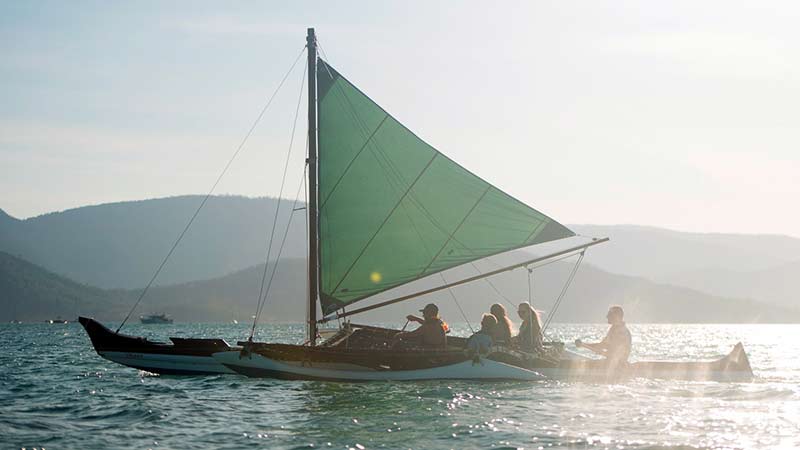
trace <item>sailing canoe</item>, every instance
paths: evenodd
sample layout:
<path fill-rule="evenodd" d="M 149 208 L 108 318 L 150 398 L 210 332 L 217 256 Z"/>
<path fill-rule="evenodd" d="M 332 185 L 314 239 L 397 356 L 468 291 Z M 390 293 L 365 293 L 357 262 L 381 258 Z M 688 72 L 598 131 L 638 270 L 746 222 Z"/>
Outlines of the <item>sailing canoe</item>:
<path fill-rule="evenodd" d="M 555 380 L 601 382 L 618 382 L 636 378 L 703 381 L 752 381 L 753 374 L 742 344 L 738 342 L 729 355 L 714 361 L 640 361 L 616 368 L 609 368 L 604 360 L 592 359 L 565 350 L 562 344 L 549 342 L 543 355 L 525 353 L 510 348 L 494 347 L 485 356 L 472 353 L 466 349 L 466 338 L 449 337 L 447 349 L 391 348 L 391 336 L 400 331 L 360 325 L 352 325 L 315 347 L 299 345 L 240 342 L 244 347 L 240 350 L 214 353 L 213 357 L 223 365 L 247 377 L 311 380 L 344 381 L 404 381 L 437 379 L 504 380 L 534 381 L 551 379 Z"/>
<path fill-rule="evenodd" d="M 727 357 L 715 362 L 641 362 L 610 373 L 604 362 L 583 358 L 565 351 L 563 344 L 551 345 L 543 356 L 499 348 L 485 356 L 467 353 L 462 338 L 450 338 L 446 349 L 395 349 L 390 342 L 397 330 L 351 325 L 345 322 L 338 334 L 317 345 L 319 324 L 416 297 L 410 295 L 345 312 L 345 308 L 389 290 L 499 253 L 576 236 L 571 230 L 478 177 L 419 138 L 322 59 L 318 59 L 315 32 L 309 28 L 307 38 L 309 84 L 308 169 L 309 267 L 308 294 L 308 343 L 296 345 L 244 342 L 242 350 L 216 352 L 212 356 L 231 370 L 254 377 L 348 381 L 446 379 L 496 379 L 535 380 L 548 378 L 585 379 L 619 379 L 632 376 L 675 377 L 701 379 L 753 377 L 741 344 Z M 607 240 L 598 238 L 576 250 L 582 255 L 588 247 Z M 324 318 L 317 319 L 318 305 Z M 433 288 L 415 295 L 434 292 Z"/>

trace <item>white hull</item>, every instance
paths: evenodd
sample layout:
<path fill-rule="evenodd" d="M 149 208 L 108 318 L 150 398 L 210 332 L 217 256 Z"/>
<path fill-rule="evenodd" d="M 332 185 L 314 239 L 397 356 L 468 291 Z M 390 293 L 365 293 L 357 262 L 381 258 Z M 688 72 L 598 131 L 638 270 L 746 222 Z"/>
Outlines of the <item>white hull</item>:
<path fill-rule="evenodd" d="M 731 382 L 752 380 L 753 375 L 748 365 L 746 370 L 712 370 L 709 365 L 701 363 L 668 363 L 648 362 L 632 364 L 622 371 L 610 371 L 599 365 L 592 367 L 571 367 L 567 361 L 592 361 L 578 354 L 565 352 L 563 367 L 530 370 L 480 357 L 479 362 L 467 361 L 440 367 L 412 370 L 377 370 L 352 364 L 334 363 L 279 361 L 254 353 L 244 356 L 238 350 L 214 353 L 213 357 L 221 364 L 239 373 L 252 377 L 266 377 L 284 379 L 303 379 L 341 381 L 400 381 L 441 379 L 458 380 L 514 380 L 527 381 L 554 380 L 614 383 L 636 378 Z"/>
<path fill-rule="evenodd" d="M 164 354 L 106 351 L 101 351 L 97 353 L 104 358 L 123 365 L 147 371 L 169 374 L 232 374 L 236 372 L 221 364 L 211 356 L 191 356 Z"/>
<path fill-rule="evenodd" d="M 312 366 L 273 360 L 257 354 L 241 357 L 239 351 L 229 351 L 212 354 L 216 360 L 239 373 L 254 377 L 266 377 L 296 379 L 310 379 L 340 381 L 404 381 L 441 379 L 460 380 L 513 380 L 536 381 L 546 379 L 541 373 L 482 358 L 479 362 L 468 361 L 440 367 L 414 370 L 375 370 L 353 365 L 316 363 Z"/>
<path fill-rule="evenodd" d="M 657 370 L 637 373 L 625 372 L 614 373 L 604 370 L 582 370 L 578 371 L 560 368 L 544 368 L 539 370 L 542 375 L 548 379 L 564 381 L 575 381 L 605 383 L 616 383 L 638 378 L 643 379 L 695 381 L 735 382 L 744 381 L 751 381 L 753 377 L 752 373 L 744 372 L 718 371 L 707 371 Z"/>

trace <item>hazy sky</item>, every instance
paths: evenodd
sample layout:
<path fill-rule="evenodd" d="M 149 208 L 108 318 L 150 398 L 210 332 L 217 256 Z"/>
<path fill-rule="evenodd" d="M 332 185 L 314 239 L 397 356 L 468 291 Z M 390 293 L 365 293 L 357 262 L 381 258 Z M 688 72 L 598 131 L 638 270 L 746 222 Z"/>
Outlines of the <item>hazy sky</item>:
<path fill-rule="evenodd" d="M 564 223 L 633 223 L 696 231 L 783 233 L 800 237 L 800 26 L 800 4 L 793 2 L 500 2 L 489 8 L 490 2 L 295 2 L 95 2 L 0 2 L 0 208 L 19 218 L 88 204 L 206 192 L 286 70 L 303 47 L 306 27 L 314 25 L 331 64 L 426 141 L 494 184 Z M 297 70 L 216 192 L 256 196 L 277 194 L 302 72 Z M 301 177 L 302 136 L 289 175 L 292 193 Z"/>

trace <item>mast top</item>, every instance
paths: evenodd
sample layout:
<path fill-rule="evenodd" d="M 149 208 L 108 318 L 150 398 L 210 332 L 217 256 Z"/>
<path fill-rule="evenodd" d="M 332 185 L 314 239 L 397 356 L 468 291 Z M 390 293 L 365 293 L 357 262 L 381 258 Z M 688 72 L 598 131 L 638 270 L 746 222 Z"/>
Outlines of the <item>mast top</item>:
<path fill-rule="evenodd" d="M 307 44 L 310 46 L 316 46 L 315 30 L 313 27 L 307 29 Z"/>

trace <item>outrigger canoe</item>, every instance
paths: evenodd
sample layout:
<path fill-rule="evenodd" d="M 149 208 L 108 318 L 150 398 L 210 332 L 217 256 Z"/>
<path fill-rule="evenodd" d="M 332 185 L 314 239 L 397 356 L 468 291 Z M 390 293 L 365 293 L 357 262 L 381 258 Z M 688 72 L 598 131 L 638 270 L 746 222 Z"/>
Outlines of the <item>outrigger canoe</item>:
<path fill-rule="evenodd" d="M 612 370 L 601 360 L 591 359 L 565 349 L 563 343 L 548 343 L 543 354 L 532 354 L 502 347 L 494 347 L 485 355 L 472 354 L 466 350 L 466 338 L 449 337 L 447 349 L 390 348 L 391 336 L 400 331 L 363 325 L 349 325 L 334 336 L 314 347 L 297 345 L 241 342 L 242 349 L 214 353 L 213 357 L 229 369 L 250 377 L 264 377 L 288 379 L 342 381 L 401 381 L 439 379 L 499 380 L 521 380 L 532 381 L 549 379 L 598 382 L 617 382 L 635 378 L 650 378 L 707 381 L 748 381 L 754 377 L 747 356 L 741 343 L 736 344 L 730 354 L 717 360 L 696 362 L 662 361 L 640 361 Z"/>
<path fill-rule="evenodd" d="M 578 259 L 550 313 L 552 319 L 587 250 L 610 239 L 581 237 L 564 225 L 487 182 L 421 139 L 318 55 L 315 29 L 309 28 L 306 37 L 308 88 L 307 205 L 303 210 L 307 216 L 308 258 L 306 344 L 252 343 L 253 335 L 237 349 L 218 339 L 172 339 L 172 345 L 118 334 L 89 319 L 80 318 L 100 355 L 115 362 L 158 373 L 212 373 L 235 372 L 255 377 L 347 381 L 448 379 L 490 380 L 499 379 L 522 380 L 558 379 L 614 381 L 632 377 L 727 381 L 752 379 L 753 374 L 741 343 L 724 359 L 702 362 L 636 362 L 621 368 L 609 368 L 604 361 L 587 358 L 567 351 L 562 343 L 550 343 L 540 355 L 499 347 L 482 356 L 469 353 L 464 338 L 449 338 L 447 349 L 435 350 L 390 347 L 391 338 L 399 330 L 351 325 L 348 321 L 351 316 L 431 294 L 521 268 L 528 270 L 528 280 L 537 266 L 574 256 Z M 540 244 L 559 243 L 570 247 L 486 272 L 479 269 L 473 262 Z M 422 280 L 436 280 L 439 276 L 444 284 L 354 309 L 355 304 Z M 443 272 L 470 264 L 479 274 L 447 283 Z M 317 326 L 334 321 L 341 325 L 336 335 L 322 341 Z M 256 321 L 269 296 L 269 283 L 258 301 Z M 488 148 L 485 158 L 501 158 L 497 149 Z"/>

